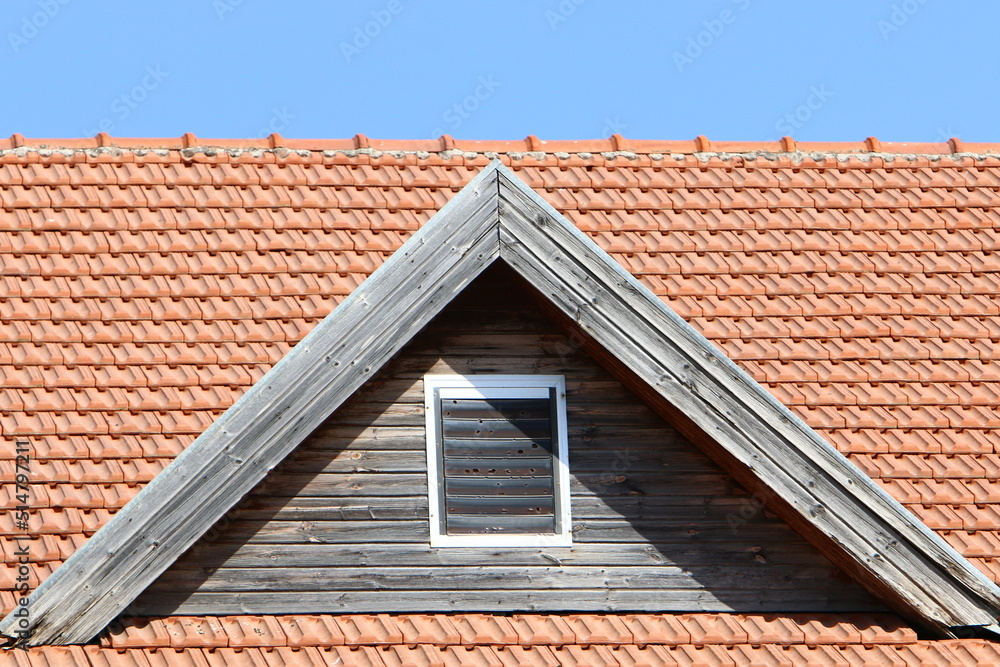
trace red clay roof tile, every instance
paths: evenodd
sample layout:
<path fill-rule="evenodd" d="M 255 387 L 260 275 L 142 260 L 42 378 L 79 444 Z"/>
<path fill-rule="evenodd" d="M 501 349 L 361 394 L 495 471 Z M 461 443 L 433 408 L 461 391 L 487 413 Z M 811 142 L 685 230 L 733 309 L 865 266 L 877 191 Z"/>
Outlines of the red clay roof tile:
<path fill-rule="evenodd" d="M 391 617 L 385 613 L 379 615 L 357 615 L 341 616 L 336 618 L 337 625 L 345 640 L 344 643 L 350 645 L 366 644 L 377 645 L 402 643 L 403 634 Z"/>

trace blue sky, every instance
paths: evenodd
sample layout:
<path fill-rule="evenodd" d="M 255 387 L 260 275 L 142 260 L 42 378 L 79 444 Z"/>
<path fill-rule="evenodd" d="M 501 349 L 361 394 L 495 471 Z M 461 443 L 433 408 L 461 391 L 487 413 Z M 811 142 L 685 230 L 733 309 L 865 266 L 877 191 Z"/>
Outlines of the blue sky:
<path fill-rule="evenodd" d="M 178 136 L 186 132 L 213 138 L 250 138 L 276 131 L 293 138 L 345 138 L 360 132 L 381 139 L 424 139 L 444 132 L 461 139 L 519 139 L 531 133 L 545 139 L 593 139 L 618 133 L 638 139 L 768 140 L 788 134 L 799 140 L 858 141 L 873 135 L 885 141 L 941 141 L 955 135 L 967 141 L 996 141 L 1000 54 L 994 34 L 1000 23 L 1000 3 L 923 0 L 812 2 L 729 0 L 634 2 L 559 0 L 480 2 L 396 0 L 317 1 L 211 0 L 138 1 L 4 0 L 0 14 L 3 97 L 0 103 L 0 137 L 17 131 L 28 137 L 81 137 L 105 130 L 113 136 Z"/>

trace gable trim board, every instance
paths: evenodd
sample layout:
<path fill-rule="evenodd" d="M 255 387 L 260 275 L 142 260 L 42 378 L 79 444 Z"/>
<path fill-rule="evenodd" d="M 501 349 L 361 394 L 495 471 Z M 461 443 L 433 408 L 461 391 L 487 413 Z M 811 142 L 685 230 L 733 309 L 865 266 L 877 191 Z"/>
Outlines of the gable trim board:
<path fill-rule="evenodd" d="M 903 615 L 947 637 L 959 628 L 995 626 L 1000 608 L 1000 589 L 766 391 L 499 162 L 493 161 L 53 574 L 30 597 L 30 627 L 23 628 L 12 612 L 0 622 L 0 631 L 26 645 L 83 643 L 94 637 L 246 493 L 395 354 L 456 295 L 493 262 L 501 258 L 545 296 L 554 309 L 624 367 L 650 401 L 675 416 L 737 478 L 766 497 L 773 508 L 836 562 Z"/>

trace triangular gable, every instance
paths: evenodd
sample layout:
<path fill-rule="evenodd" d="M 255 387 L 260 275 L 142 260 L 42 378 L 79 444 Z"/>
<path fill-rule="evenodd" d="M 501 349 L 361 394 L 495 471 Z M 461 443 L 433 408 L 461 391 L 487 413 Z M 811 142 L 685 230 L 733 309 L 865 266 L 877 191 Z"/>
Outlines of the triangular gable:
<path fill-rule="evenodd" d="M 703 612 L 769 613 L 886 611 L 783 520 L 764 510 L 728 474 L 616 378 L 548 315 L 545 300 L 504 262 L 495 262 L 457 297 L 129 606 L 128 616 L 184 616 L 204 614 L 503 613 L 531 609 L 538 613 Z M 443 375 L 560 375 L 566 383 L 573 526 L 572 549 L 433 548 L 430 539 L 424 377 Z"/>
<path fill-rule="evenodd" d="M 568 326 L 581 328 L 609 362 L 654 407 L 673 416 L 713 457 L 848 572 L 904 615 L 947 636 L 966 626 L 994 626 L 1000 606 L 998 588 L 706 340 L 507 169 L 495 160 L 358 288 L 32 594 L 28 628 L 12 613 L 0 622 L 0 632 L 29 645 L 85 642 L 98 633 L 156 578 L 487 266 L 501 258 L 547 297 Z"/>

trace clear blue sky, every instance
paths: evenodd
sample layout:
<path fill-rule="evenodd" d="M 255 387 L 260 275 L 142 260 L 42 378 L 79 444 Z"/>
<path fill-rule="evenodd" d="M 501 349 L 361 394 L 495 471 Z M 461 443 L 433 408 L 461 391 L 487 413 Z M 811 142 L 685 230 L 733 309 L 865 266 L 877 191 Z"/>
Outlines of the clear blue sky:
<path fill-rule="evenodd" d="M 597 0 L 506 0 L 497 2 L 390 0 L 323 1 L 205 0 L 152 1 L 4 0 L 2 7 L 0 137 L 17 131 L 29 137 L 90 137 L 102 128 L 114 136 L 178 136 L 186 132 L 213 138 L 256 137 L 274 130 L 292 138 L 344 138 L 359 133 L 382 139 L 424 139 L 445 132 L 464 139 L 519 139 L 531 133 L 545 139 L 592 139 L 618 132 L 629 138 L 662 139 L 767 140 L 789 134 L 799 140 L 858 141 L 872 135 L 887 141 L 941 141 L 953 135 L 968 141 L 998 141 L 1000 55 L 996 35 L 1000 20 L 1000 3 L 929 0 L 807 2 L 748 0 L 609 2 Z"/>

